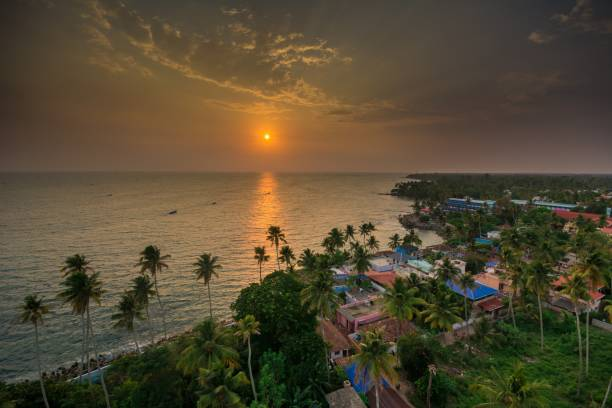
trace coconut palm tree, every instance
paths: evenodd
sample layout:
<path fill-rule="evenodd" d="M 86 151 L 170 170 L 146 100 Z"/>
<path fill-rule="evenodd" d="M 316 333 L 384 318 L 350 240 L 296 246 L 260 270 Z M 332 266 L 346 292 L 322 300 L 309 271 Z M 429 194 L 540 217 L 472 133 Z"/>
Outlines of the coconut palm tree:
<path fill-rule="evenodd" d="M 548 407 L 548 402 L 542 392 L 550 388 L 550 386 L 544 382 L 537 380 L 530 382 L 527 379 L 524 372 L 524 366 L 520 363 L 516 363 L 511 374 L 506 377 L 502 376 L 494 367 L 492 370 L 492 375 L 483 379 L 478 383 L 470 385 L 470 389 L 480 393 L 487 398 L 489 402 L 475 406 L 482 407 L 519 408 L 526 407 L 541 408 Z"/>
<path fill-rule="evenodd" d="M 583 369 L 582 357 L 582 342 L 578 304 L 580 300 L 586 300 L 589 298 L 588 287 L 584 275 L 575 272 L 567 278 L 567 283 L 562 290 L 562 293 L 568 296 L 573 303 L 576 320 L 576 324 L 578 340 L 579 367 L 577 392 L 579 396 L 580 390 L 582 373 Z M 588 327 L 588 320 L 587 325 Z"/>
<path fill-rule="evenodd" d="M 379 389 L 383 378 L 386 378 L 389 382 L 394 382 L 398 379 L 398 375 L 394 367 L 394 358 L 388 353 L 389 345 L 384 340 L 382 331 L 376 329 L 365 333 L 364 340 L 360 345 L 360 352 L 355 356 L 354 360 L 356 364 L 356 374 L 355 382 L 358 382 L 360 376 L 364 376 L 364 384 L 366 380 L 365 375 L 369 376 L 374 383 L 376 400 L 376 408 L 380 407 Z"/>
<path fill-rule="evenodd" d="M 232 367 L 238 366 L 239 356 L 238 352 L 232 347 L 233 341 L 233 336 L 229 330 L 220 326 L 213 319 L 207 319 L 195 327 L 193 334 L 188 340 L 188 345 L 180 353 L 177 365 L 185 374 L 192 374 L 197 373 L 200 368 L 211 368 L 218 364 L 225 366 Z"/>
<path fill-rule="evenodd" d="M 137 300 L 133 293 L 127 292 L 122 295 L 122 296 L 116 307 L 117 313 L 114 313 L 110 318 L 115 322 L 113 326 L 115 328 L 123 328 L 130 334 L 131 334 L 135 343 L 138 353 L 140 353 L 140 349 L 137 337 L 134 328 L 135 320 L 143 320 L 144 318 L 142 312 L 143 306 Z"/>
<path fill-rule="evenodd" d="M 371 235 L 373 236 L 370 236 L 366 244 L 369 250 L 373 252 L 379 249 L 380 245 L 378 240 L 377 240 L 375 236 Z"/>
<path fill-rule="evenodd" d="M 328 234 L 327 238 L 329 238 L 329 242 L 333 251 L 331 252 L 334 252 L 339 249 L 343 247 L 345 243 L 345 239 L 343 233 L 337 228 L 333 228 Z"/>
<path fill-rule="evenodd" d="M 162 317 L 164 333 L 164 337 L 167 338 L 167 331 L 165 315 L 165 311 L 160 296 L 157 280 L 157 274 L 168 268 L 166 261 L 172 256 L 168 255 L 161 255 L 161 251 L 157 246 L 149 245 L 141 252 L 139 262 L 135 265 L 141 268 L 141 273 L 149 272 L 153 279 L 154 283 L 155 291 Z"/>
<path fill-rule="evenodd" d="M 399 235 L 400 234 L 395 233 L 389 237 L 388 247 L 392 250 L 394 250 L 399 247 L 401 243 L 401 239 Z"/>
<path fill-rule="evenodd" d="M 147 275 L 138 276 L 132 280 L 133 284 L 132 288 L 130 292 L 134 297 L 139 306 L 145 311 L 145 317 L 147 321 L 149 326 L 149 330 L 151 334 L 151 344 L 154 345 L 154 335 L 151 321 L 149 311 L 149 306 L 150 298 L 154 296 L 155 294 L 154 286 L 150 279 Z"/>
<path fill-rule="evenodd" d="M 286 267 L 286 269 L 288 272 L 293 270 L 293 261 L 296 259 L 292 249 L 288 246 L 286 245 L 281 248 L 280 253 L 281 260 L 285 263 Z"/>
<path fill-rule="evenodd" d="M 277 226 L 269 226 L 266 239 L 275 247 L 276 253 L 277 262 L 278 270 L 280 270 L 279 247 L 280 243 L 287 243 L 284 232 L 282 231 L 281 227 Z"/>
<path fill-rule="evenodd" d="M 264 263 L 268 262 L 270 257 L 266 254 L 266 250 L 264 246 L 259 246 L 261 247 L 255 247 L 254 250 L 255 253 L 254 258 L 257 261 L 259 268 L 260 285 L 262 282 L 262 268 Z"/>
<path fill-rule="evenodd" d="M 237 324 L 236 335 L 242 338 L 243 342 L 247 344 L 248 348 L 248 364 L 249 374 L 253 395 L 255 401 L 257 401 L 257 396 L 253 374 L 252 369 L 251 358 L 252 354 L 251 345 L 251 337 L 260 334 L 259 329 L 259 323 L 253 315 L 246 315 L 243 319 L 239 320 Z"/>
<path fill-rule="evenodd" d="M 437 266 L 435 270 L 437 277 L 439 281 L 445 283 L 450 280 L 454 280 L 460 272 L 458 268 L 453 265 L 449 258 L 444 258 L 442 264 Z"/>
<path fill-rule="evenodd" d="M 217 365 L 211 368 L 201 368 L 199 371 L 199 384 L 203 387 L 203 391 L 198 401 L 197 408 L 243 408 L 247 406 L 241 401 L 239 392 L 242 387 L 247 385 L 249 381 L 242 371 L 236 372 L 233 367 L 225 367 L 221 365 Z"/>
<path fill-rule="evenodd" d="M 510 248 L 502 245 L 500 255 L 504 268 L 504 272 L 501 274 L 504 279 L 510 280 L 510 284 L 509 309 L 513 326 L 516 329 L 517 328 L 514 310 L 514 298 L 520 279 L 520 272 L 522 272 L 521 268 L 517 268 L 517 263 L 515 252 Z"/>
<path fill-rule="evenodd" d="M 311 249 L 307 248 L 302 252 L 298 261 L 298 265 L 308 272 L 315 270 L 317 263 L 317 256 Z"/>
<path fill-rule="evenodd" d="M 357 244 L 354 248 L 352 260 L 353 268 L 357 273 L 361 275 L 370 270 L 371 268 L 370 260 L 371 256 L 365 248 L 361 245 Z"/>
<path fill-rule="evenodd" d="M 21 308 L 21 313 L 20 317 L 22 323 L 30 323 L 34 325 L 35 339 L 35 346 L 38 372 L 41 391 L 46 408 L 49 408 L 49 404 L 47 398 L 42 374 L 39 343 L 39 335 L 38 331 L 39 325 L 43 324 L 43 316 L 49 312 L 49 308 L 44 303 L 42 298 L 40 298 L 36 295 L 29 295 L 24 298 L 24 302 Z"/>
<path fill-rule="evenodd" d="M 604 280 L 605 271 L 610 268 L 610 264 L 608 260 L 602 252 L 598 250 L 596 250 L 586 254 L 585 256 L 581 258 L 577 266 L 577 271 L 584 276 L 588 284 L 588 290 L 592 291 L 596 291 L 598 287 Z M 590 303 L 586 310 L 586 353 L 585 357 L 586 365 L 586 374 L 588 377 L 589 371 L 589 363 L 590 359 L 589 353 L 590 345 L 589 331 L 590 321 Z"/>
<path fill-rule="evenodd" d="M 457 279 L 458 286 L 460 287 L 463 292 L 464 307 L 465 325 L 469 338 L 468 321 L 469 320 L 467 299 L 468 298 L 467 291 L 472 290 L 477 285 L 472 274 L 467 272 L 460 275 Z"/>
<path fill-rule="evenodd" d="M 61 285 L 64 289 L 57 296 L 62 300 L 64 304 L 70 304 L 73 314 L 79 315 L 81 319 L 83 342 L 83 355 L 87 350 L 87 373 L 90 374 L 90 366 L 88 354 L 88 329 L 90 320 L 89 309 L 90 302 L 93 301 L 99 304 L 102 293 L 102 283 L 98 279 L 100 273 L 93 273 L 89 275 L 85 272 L 74 272 L 66 276 Z M 92 377 L 88 375 L 90 383 Z M 82 374 L 78 377 L 81 381 Z"/>
<path fill-rule="evenodd" d="M 96 369 L 99 370 L 100 375 L 100 379 L 103 390 L 104 395 L 107 408 L 111 408 L 110 399 L 107 387 L 106 386 L 104 374 L 104 370 L 101 369 L 99 356 L 95 338 L 96 339 L 92 323 L 91 324 L 91 320 L 88 325 L 89 330 L 89 337 L 90 335 L 94 354 L 96 357 Z"/>
<path fill-rule="evenodd" d="M 61 268 L 61 272 L 63 272 L 65 277 L 70 274 L 74 272 L 83 272 L 87 273 L 89 272 L 93 272 L 93 269 L 90 265 L 90 261 L 88 261 L 84 255 L 76 254 L 66 258 L 64 262 L 64 266 Z"/>
<path fill-rule="evenodd" d="M 325 339 L 324 328 L 324 320 L 333 316 L 336 309 L 340 302 L 340 298 L 333 288 L 334 284 L 333 273 L 329 270 L 318 270 L 309 284 L 301 291 L 300 295 L 302 304 L 307 306 L 311 311 L 316 313 L 320 319 L 320 326 L 323 339 Z M 327 350 L 325 350 L 325 366 L 328 366 Z"/>
<path fill-rule="evenodd" d="M 411 246 L 420 247 L 421 244 L 422 246 L 422 241 L 414 229 L 410 229 L 409 234 L 405 235 L 403 239 L 403 245 L 407 247 L 407 246 Z"/>
<path fill-rule="evenodd" d="M 544 347 L 544 336 L 543 321 L 541 300 L 548 292 L 552 278 L 552 271 L 549 265 L 542 262 L 543 261 L 536 260 L 530 264 L 527 270 L 527 288 L 535 294 L 537 298 L 538 306 L 540 329 L 540 339 L 541 351 Z"/>
<path fill-rule="evenodd" d="M 462 320 L 459 316 L 461 312 L 459 307 L 453 302 L 452 295 L 443 293 L 436 297 L 434 302 L 429 304 L 423 312 L 425 316 L 424 322 L 428 323 L 430 327 L 435 329 L 437 328 L 451 332 L 453 324 L 460 322 Z"/>
<path fill-rule="evenodd" d="M 370 226 L 368 223 L 364 223 L 359 226 L 359 233 L 361 236 L 363 240 L 363 245 L 367 244 L 366 243 L 366 239 L 370 234 L 372 231 L 370 230 Z"/>
<path fill-rule="evenodd" d="M 353 225 L 349 224 L 345 227 L 344 233 L 345 241 L 346 242 L 351 242 L 355 240 L 355 229 Z"/>
<path fill-rule="evenodd" d="M 396 340 L 399 340 L 401 322 L 405 320 L 410 321 L 420 312 L 418 306 L 422 306 L 427 305 L 425 301 L 417 296 L 418 288 L 409 288 L 403 278 L 396 278 L 391 287 L 386 290 L 383 296 L 384 305 L 383 307 L 385 312 L 397 320 L 396 331 Z M 399 364 L 399 353 L 396 354 Z"/>
<path fill-rule="evenodd" d="M 214 256 L 209 253 L 204 253 L 198 258 L 197 262 L 192 265 L 196 267 L 194 271 L 196 275 L 196 280 L 202 279 L 204 284 L 207 288 L 209 304 L 209 308 L 210 318 L 213 319 L 212 308 L 212 300 L 211 296 L 210 283 L 213 277 L 218 278 L 218 270 L 222 269 L 222 266 L 218 262 L 218 257 Z"/>

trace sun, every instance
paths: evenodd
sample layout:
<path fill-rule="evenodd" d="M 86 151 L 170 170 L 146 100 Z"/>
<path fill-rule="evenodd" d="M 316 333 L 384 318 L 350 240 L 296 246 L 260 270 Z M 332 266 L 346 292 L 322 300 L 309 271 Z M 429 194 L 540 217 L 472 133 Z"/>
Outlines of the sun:
<path fill-rule="evenodd" d="M 265 141 L 269 141 L 271 138 L 270 134 L 269 133 L 265 133 L 263 136 L 263 137 Z"/>

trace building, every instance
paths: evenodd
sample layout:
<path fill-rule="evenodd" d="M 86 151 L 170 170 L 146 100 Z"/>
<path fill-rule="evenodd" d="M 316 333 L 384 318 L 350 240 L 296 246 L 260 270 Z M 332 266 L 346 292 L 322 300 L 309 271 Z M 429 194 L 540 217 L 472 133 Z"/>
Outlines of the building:
<path fill-rule="evenodd" d="M 553 288 L 551 299 L 551 303 L 555 306 L 563 308 L 573 313 L 574 313 L 574 306 L 569 297 L 561 292 L 568 282 L 568 278 L 566 276 L 562 276 L 552 283 Z M 595 289 L 595 288 L 589 290 L 589 295 L 590 299 L 588 301 L 580 300 L 578 306 L 579 312 L 582 312 L 588 309 L 591 311 L 595 311 L 599 309 L 601 301 L 605 296 L 604 294 L 599 291 L 604 287 L 600 286 Z"/>
<path fill-rule="evenodd" d="M 471 301 L 476 301 L 490 297 L 498 294 L 498 290 L 491 288 L 480 283 L 476 282 L 473 288 L 466 289 L 465 294 L 463 289 L 452 280 L 448 280 L 446 284 L 453 291 L 461 296 L 465 296 Z"/>
<path fill-rule="evenodd" d="M 467 263 L 465 261 L 456 259 L 451 259 L 450 262 L 461 274 L 465 274 L 466 270 Z M 443 260 L 436 260 L 435 263 L 435 268 L 436 270 L 441 267 L 443 266 L 444 262 Z"/>
<path fill-rule="evenodd" d="M 336 312 L 336 320 L 338 325 L 343 328 L 349 333 L 353 333 L 358 331 L 359 327 L 363 325 L 384 319 L 385 315 L 383 311 L 381 299 L 367 299 L 340 306 Z"/>
<path fill-rule="evenodd" d="M 384 293 L 387 287 L 391 286 L 397 277 L 396 273 L 392 271 L 388 272 L 369 272 L 365 274 L 370 280 L 375 289 L 379 290 L 379 291 Z"/>
<path fill-rule="evenodd" d="M 472 211 L 476 211 L 481 210 L 490 211 L 494 209 L 496 204 L 495 200 L 479 200 L 467 198 L 448 198 L 446 204 L 446 210 L 455 212 Z"/>
<path fill-rule="evenodd" d="M 329 358 L 333 361 L 350 356 L 353 346 L 349 339 L 331 322 L 326 319 L 319 321 L 318 331 L 322 336 L 328 345 Z"/>
<path fill-rule="evenodd" d="M 385 256 L 377 256 L 370 259 L 369 261 L 372 269 L 377 272 L 387 272 L 393 270 L 395 264 L 397 264 L 393 258 Z"/>
<path fill-rule="evenodd" d="M 578 206 L 575 204 L 570 204 L 551 202 L 544 201 L 538 200 L 534 200 L 531 204 L 536 207 L 546 208 L 552 210 L 552 211 L 556 210 L 561 211 L 570 211 L 576 208 Z"/>
<path fill-rule="evenodd" d="M 365 403 L 361 399 L 357 392 L 349 385 L 326 395 L 326 399 L 330 408 L 366 408 Z"/>

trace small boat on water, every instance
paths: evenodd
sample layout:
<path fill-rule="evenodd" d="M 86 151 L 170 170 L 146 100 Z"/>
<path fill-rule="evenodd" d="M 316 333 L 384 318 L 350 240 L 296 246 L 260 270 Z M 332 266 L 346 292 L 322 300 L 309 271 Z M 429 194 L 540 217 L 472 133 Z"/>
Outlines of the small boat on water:
<path fill-rule="evenodd" d="M 168 212 L 168 215 L 174 215 L 178 213 L 178 210 L 172 210 Z"/>

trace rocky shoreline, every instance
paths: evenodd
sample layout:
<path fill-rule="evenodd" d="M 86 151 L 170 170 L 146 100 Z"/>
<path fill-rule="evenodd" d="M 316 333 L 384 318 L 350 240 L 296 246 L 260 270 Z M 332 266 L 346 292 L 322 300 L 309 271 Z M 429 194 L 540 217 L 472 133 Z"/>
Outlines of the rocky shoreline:
<path fill-rule="evenodd" d="M 401 214 L 397 217 L 402 226 L 408 230 L 415 229 L 433 231 L 437 232 L 439 234 L 444 232 L 445 226 L 436 221 L 432 220 L 426 221 L 421 221 L 420 216 L 414 213 L 409 214 Z"/>

